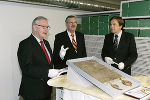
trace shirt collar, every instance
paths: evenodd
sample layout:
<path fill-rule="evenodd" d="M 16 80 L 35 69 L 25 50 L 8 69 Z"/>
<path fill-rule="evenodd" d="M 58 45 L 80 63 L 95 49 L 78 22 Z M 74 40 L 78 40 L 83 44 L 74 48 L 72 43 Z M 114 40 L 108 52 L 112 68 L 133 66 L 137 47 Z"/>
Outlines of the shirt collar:
<path fill-rule="evenodd" d="M 39 44 L 41 40 L 39 39 L 34 35 L 33 34 L 32 32 L 32 34 L 35 38 L 38 42 Z M 43 40 L 42 39 L 42 41 L 43 41 Z"/>
<path fill-rule="evenodd" d="M 118 35 L 117 33 L 118 37 L 121 37 L 122 33 L 122 29 L 119 33 Z M 116 35 L 115 33 L 114 36 Z"/>
<path fill-rule="evenodd" d="M 67 30 L 68 35 L 71 36 L 71 33 Z M 75 32 L 73 33 L 74 35 L 75 37 Z"/>

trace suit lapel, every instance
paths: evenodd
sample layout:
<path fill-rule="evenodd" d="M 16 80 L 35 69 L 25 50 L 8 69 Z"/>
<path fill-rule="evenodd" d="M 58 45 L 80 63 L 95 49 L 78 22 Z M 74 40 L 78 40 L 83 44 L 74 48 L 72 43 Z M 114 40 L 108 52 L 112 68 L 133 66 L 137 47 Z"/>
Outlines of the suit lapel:
<path fill-rule="evenodd" d="M 114 38 L 114 34 L 112 32 L 110 36 L 109 43 L 111 45 L 108 45 L 112 47 L 111 48 L 113 51 L 113 46 Z"/>
<path fill-rule="evenodd" d="M 68 35 L 67 30 L 65 36 L 66 37 L 66 41 L 70 48 L 72 46 L 73 48 L 72 43 Z"/>
<path fill-rule="evenodd" d="M 44 52 L 40 45 L 37 41 L 33 35 L 31 35 L 31 39 L 32 43 L 35 48 L 35 52 L 36 52 L 42 55 L 40 56 L 45 62 L 46 60 L 48 64 L 48 62 Z"/>
<path fill-rule="evenodd" d="M 66 43 L 64 43 L 68 45 L 69 49 L 72 49 L 70 50 L 74 49 L 71 41 L 68 35 L 67 31 L 66 30 L 65 39 Z"/>
<path fill-rule="evenodd" d="M 109 42 L 110 40 L 109 44 L 110 43 L 109 47 L 110 45 L 110 49 L 114 52 L 110 52 L 113 53 L 111 55 L 115 56 L 114 53 L 115 52 L 114 49 L 114 33 L 111 33 L 110 38 Z M 117 48 L 117 50 L 118 50 L 118 49 Z"/>
<path fill-rule="evenodd" d="M 50 58 L 51 62 L 50 64 L 53 64 L 53 57 L 52 59 L 53 55 L 52 57 L 52 51 L 50 47 L 50 45 L 47 41 L 43 39 L 44 43 L 48 50 L 50 54 L 50 56 L 51 60 Z M 46 61 L 47 59 L 45 55 Z M 48 62 L 48 61 L 47 60 L 47 62 Z"/>
<path fill-rule="evenodd" d="M 79 51 L 80 45 L 79 40 L 80 42 L 80 38 L 78 34 L 77 33 L 78 32 L 74 32 L 76 33 L 76 38 L 77 46 L 77 54 Z"/>
<path fill-rule="evenodd" d="M 119 42 L 118 49 L 118 51 L 121 47 L 122 45 L 123 47 L 123 41 L 124 43 L 125 35 L 123 31 Z"/>
<path fill-rule="evenodd" d="M 48 43 L 44 40 L 43 40 L 45 45 L 48 50 L 51 56 L 52 52 L 51 54 L 51 49 Z"/>

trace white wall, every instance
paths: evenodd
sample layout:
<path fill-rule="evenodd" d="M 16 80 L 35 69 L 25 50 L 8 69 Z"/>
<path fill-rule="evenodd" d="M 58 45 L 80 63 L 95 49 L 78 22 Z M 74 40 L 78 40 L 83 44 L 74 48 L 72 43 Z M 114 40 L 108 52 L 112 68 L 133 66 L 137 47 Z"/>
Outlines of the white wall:
<path fill-rule="evenodd" d="M 33 19 L 38 16 L 44 16 L 48 18 L 50 27 L 51 27 L 50 34 L 48 37 L 48 41 L 50 42 L 52 49 L 53 47 L 54 35 L 65 30 L 65 25 L 64 21 L 66 17 L 67 16 L 73 14 L 81 14 L 85 12 L 83 11 L 72 10 L 59 8 L 41 6 L 33 5 L 23 4 L 8 2 L 0 1 L 0 49 L 0 100 L 18 100 L 18 92 L 21 79 L 21 74 L 18 63 L 17 56 L 17 51 L 19 42 L 30 35 L 31 33 L 31 24 Z"/>

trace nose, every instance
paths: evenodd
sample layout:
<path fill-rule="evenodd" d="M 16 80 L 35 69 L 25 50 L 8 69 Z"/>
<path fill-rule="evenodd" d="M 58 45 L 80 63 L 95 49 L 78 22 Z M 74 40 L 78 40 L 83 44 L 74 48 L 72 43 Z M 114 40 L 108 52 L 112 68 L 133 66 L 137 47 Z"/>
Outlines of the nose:
<path fill-rule="evenodd" d="M 75 22 L 72 23 L 73 25 L 77 23 Z"/>

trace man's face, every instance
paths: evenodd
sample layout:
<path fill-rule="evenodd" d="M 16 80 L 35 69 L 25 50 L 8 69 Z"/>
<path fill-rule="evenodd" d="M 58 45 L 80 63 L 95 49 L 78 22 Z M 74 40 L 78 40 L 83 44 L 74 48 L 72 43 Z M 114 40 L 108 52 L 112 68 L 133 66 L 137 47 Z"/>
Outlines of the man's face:
<path fill-rule="evenodd" d="M 111 32 L 115 34 L 119 34 L 122 28 L 122 25 L 121 27 L 116 19 L 112 19 L 114 20 L 111 20 L 110 24 L 110 28 Z"/>
<path fill-rule="evenodd" d="M 77 21 L 75 17 L 71 18 L 68 18 L 66 24 L 67 30 L 72 33 L 73 32 L 74 33 L 77 27 Z"/>
<path fill-rule="evenodd" d="M 47 35 L 49 30 L 49 26 L 47 21 L 45 20 L 41 20 L 39 21 L 38 21 L 36 25 L 33 26 L 34 30 L 34 35 L 36 36 L 41 40 L 45 38 L 46 38 Z"/>

